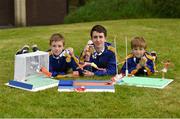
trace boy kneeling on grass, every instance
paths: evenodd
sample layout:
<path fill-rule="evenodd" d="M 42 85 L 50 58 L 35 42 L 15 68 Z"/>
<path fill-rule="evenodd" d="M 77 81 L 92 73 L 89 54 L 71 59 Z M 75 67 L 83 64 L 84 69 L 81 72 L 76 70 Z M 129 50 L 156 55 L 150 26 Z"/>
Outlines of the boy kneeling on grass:
<path fill-rule="evenodd" d="M 129 54 L 126 58 L 126 60 L 127 62 L 125 62 L 121 70 L 121 73 L 124 74 L 125 74 L 126 70 L 127 67 L 128 71 L 128 74 L 133 75 L 139 76 L 140 75 L 150 75 L 155 72 L 155 66 L 154 62 L 156 58 L 155 56 L 155 58 L 147 52 L 146 53 L 146 48 L 147 46 L 145 41 L 143 37 L 136 37 L 131 40 L 131 45 L 132 53 Z M 125 64 L 127 63 L 127 65 Z"/>

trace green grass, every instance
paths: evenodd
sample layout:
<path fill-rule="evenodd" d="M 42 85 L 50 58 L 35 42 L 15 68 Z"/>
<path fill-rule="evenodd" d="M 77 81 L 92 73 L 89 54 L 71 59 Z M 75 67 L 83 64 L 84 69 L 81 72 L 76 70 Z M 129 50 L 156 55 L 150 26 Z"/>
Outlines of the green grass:
<path fill-rule="evenodd" d="M 21 28 L 3 29 L 0 30 L 0 103 L 0 117 L 9 117 L 7 118 L 16 117 L 105 117 L 109 118 L 116 117 L 165 117 L 169 118 L 174 117 L 180 117 L 180 92 L 179 94 L 180 86 L 180 64 L 179 60 L 180 56 L 180 47 L 179 43 L 180 35 L 180 19 L 147 19 L 135 20 L 131 20 L 122 20 L 110 21 L 94 22 L 74 24 L 50 26 L 34 27 Z M 96 24 L 100 24 L 105 26 L 108 31 L 108 38 L 109 42 L 113 42 L 114 35 L 117 35 L 117 47 L 118 53 L 123 59 L 125 56 L 125 44 L 124 37 L 128 35 L 128 43 L 130 43 L 130 39 L 135 36 L 143 36 L 146 40 L 148 44 L 148 50 L 155 50 L 158 54 L 158 69 L 162 69 L 161 61 L 168 59 L 175 65 L 171 68 L 165 77 L 174 79 L 174 81 L 163 90 L 147 88 L 142 88 L 126 86 L 116 86 L 116 93 L 59 93 L 56 88 L 49 89 L 35 93 L 29 92 L 8 87 L 3 84 L 9 81 L 7 80 L 13 79 L 14 65 L 14 55 L 17 50 L 25 44 L 30 44 L 28 45 L 36 44 L 43 50 L 48 50 L 48 40 L 51 34 L 58 32 L 63 34 L 66 39 L 66 47 L 70 46 L 74 48 L 76 55 L 77 53 L 78 56 L 89 38 L 90 39 L 89 35 L 90 29 Z M 111 77 L 93 77 L 96 79 L 108 79 Z M 157 74 L 153 77 L 161 77 L 161 74 Z"/>

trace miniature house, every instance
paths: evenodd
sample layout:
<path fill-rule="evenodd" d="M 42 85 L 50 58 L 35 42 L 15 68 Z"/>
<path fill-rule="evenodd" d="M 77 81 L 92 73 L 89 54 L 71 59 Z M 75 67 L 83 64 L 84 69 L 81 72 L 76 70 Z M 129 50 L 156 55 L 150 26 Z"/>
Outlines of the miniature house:
<path fill-rule="evenodd" d="M 24 54 L 16 55 L 15 58 L 15 65 L 14 72 L 15 70 L 14 76 L 14 80 L 19 81 L 25 81 L 27 78 L 28 77 L 36 74 L 40 72 L 40 68 L 43 67 L 45 67 L 48 71 L 49 69 L 49 56 L 48 52 L 37 51 L 37 52 L 28 53 Z"/>

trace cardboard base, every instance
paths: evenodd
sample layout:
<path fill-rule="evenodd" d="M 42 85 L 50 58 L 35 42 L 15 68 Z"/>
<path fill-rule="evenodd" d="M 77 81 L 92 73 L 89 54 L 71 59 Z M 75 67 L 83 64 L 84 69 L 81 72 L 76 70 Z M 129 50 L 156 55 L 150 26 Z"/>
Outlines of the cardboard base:
<path fill-rule="evenodd" d="M 121 81 L 117 82 L 117 84 L 122 85 L 127 85 L 140 87 L 144 87 L 155 88 L 162 89 L 167 86 L 167 85 L 173 81 L 172 79 L 167 79 L 155 78 L 139 77 L 124 77 Z"/>
<path fill-rule="evenodd" d="M 35 92 L 49 88 L 51 88 L 57 86 L 58 86 L 59 81 L 57 80 L 53 80 L 55 79 L 48 78 L 43 75 L 32 75 L 34 76 L 27 77 L 26 81 L 19 81 L 11 80 L 7 83 L 5 84 L 8 86 L 16 88 L 25 90 Z"/>
<path fill-rule="evenodd" d="M 107 80 L 109 81 L 105 81 L 89 80 L 60 80 L 58 88 L 59 93 L 60 92 L 113 92 L 113 93 L 115 92 L 114 85 L 113 85 L 109 83 L 111 81 Z"/>

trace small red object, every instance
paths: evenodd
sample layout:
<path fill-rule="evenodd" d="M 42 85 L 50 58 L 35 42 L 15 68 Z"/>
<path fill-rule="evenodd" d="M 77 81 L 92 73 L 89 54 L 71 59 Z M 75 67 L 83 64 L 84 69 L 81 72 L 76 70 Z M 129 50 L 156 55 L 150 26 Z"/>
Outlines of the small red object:
<path fill-rule="evenodd" d="M 77 92 L 83 92 L 87 89 L 83 86 L 82 86 L 78 88 L 73 89 Z"/>
<path fill-rule="evenodd" d="M 52 76 L 52 73 L 48 71 L 45 67 L 41 67 L 40 71 L 47 76 L 50 77 Z"/>

